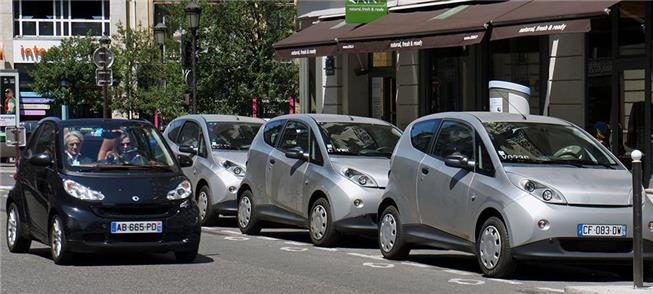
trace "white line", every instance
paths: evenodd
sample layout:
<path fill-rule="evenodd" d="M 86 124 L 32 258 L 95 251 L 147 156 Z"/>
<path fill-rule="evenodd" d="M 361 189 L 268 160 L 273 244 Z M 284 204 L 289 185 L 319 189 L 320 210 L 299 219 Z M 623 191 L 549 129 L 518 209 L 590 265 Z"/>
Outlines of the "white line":
<path fill-rule="evenodd" d="M 0 186 L 0 190 L 9 190 L 13 189 L 14 186 L 6 186 L 2 185 L 4 186 Z"/>
<path fill-rule="evenodd" d="M 291 252 L 301 252 L 309 250 L 307 249 L 309 248 L 301 247 L 281 247 L 280 250 Z"/>
<path fill-rule="evenodd" d="M 226 230 L 220 230 L 220 232 L 225 233 L 237 235 L 243 235 L 241 234 L 243 233 L 234 231 Z"/>
<path fill-rule="evenodd" d="M 307 243 L 292 241 L 287 241 L 283 243 L 290 245 L 303 246 L 307 246 L 312 244 Z"/>
<path fill-rule="evenodd" d="M 262 240 L 273 241 L 279 241 L 280 239 L 264 236 L 258 236 L 257 238 Z"/>
<path fill-rule="evenodd" d="M 332 252 L 336 252 L 337 250 L 337 248 L 329 248 L 319 247 L 315 247 L 315 249 L 326 251 Z"/>
<path fill-rule="evenodd" d="M 496 282 L 505 283 L 513 285 L 519 285 L 523 284 L 521 282 L 513 281 L 509 280 L 501 279 L 488 278 L 488 280 L 494 281 Z"/>
<path fill-rule="evenodd" d="M 431 267 L 431 266 L 419 263 L 407 261 L 403 261 L 405 262 L 401 262 L 401 264 L 412 266 L 423 268 L 427 268 Z"/>
<path fill-rule="evenodd" d="M 383 260 L 385 259 L 381 256 L 383 255 L 369 255 L 358 253 L 347 253 L 348 255 L 360 257 L 372 259 L 377 260 Z"/>
<path fill-rule="evenodd" d="M 453 274 L 468 276 L 474 275 L 473 273 L 457 270 L 451 269 L 447 269 L 449 270 L 442 270 L 445 272 Z"/>
<path fill-rule="evenodd" d="M 564 293 L 565 291 L 561 289 L 550 288 L 546 287 L 540 287 L 536 288 L 538 289 L 546 291 L 554 292 L 559 293 Z"/>

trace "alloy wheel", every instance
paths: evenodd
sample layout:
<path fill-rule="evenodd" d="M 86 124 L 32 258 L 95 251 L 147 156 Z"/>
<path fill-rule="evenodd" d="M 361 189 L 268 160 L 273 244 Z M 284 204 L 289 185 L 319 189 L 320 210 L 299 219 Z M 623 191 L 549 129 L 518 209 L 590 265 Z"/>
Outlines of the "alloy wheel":
<path fill-rule="evenodd" d="M 205 218 L 208 205 L 208 196 L 206 192 L 203 191 L 199 193 L 198 198 L 198 205 L 200 217 L 201 222 L 202 220 L 203 222 Z"/>
<path fill-rule="evenodd" d="M 387 252 L 391 251 L 395 244 L 397 236 L 397 230 L 396 221 L 394 217 L 390 212 L 384 215 L 382 220 L 379 232 L 380 234 L 379 239 L 380 237 L 381 246 L 384 251 Z"/>
<path fill-rule="evenodd" d="M 482 233 L 480 243 L 480 258 L 484 266 L 488 269 L 493 269 L 498 263 L 501 256 L 501 238 L 500 234 L 498 230 L 495 226 L 490 225 L 485 228 Z"/>
<path fill-rule="evenodd" d="M 18 215 L 16 210 L 13 206 L 9 212 L 9 216 L 7 222 L 7 239 L 10 246 L 12 248 L 15 244 L 17 239 L 18 221 Z"/>
<path fill-rule="evenodd" d="M 238 213 L 238 220 L 241 228 L 245 228 L 248 225 L 251 218 L 251 213 L 252 205 L 250 200 L 249 197 L 245 196 L 243 197 L 242 197 L 239 204 Z"/>
<path fill-rule="evenodd" d="M 321 205 L 316 205 L 313 209 L 311 215 L 311 232 L 316 240 L 319 240 L 323 238 L 326 232 L 327 228 L 327 224 L 328 218 L 326 209 Z"/>
<path fill-rule="evenodd" d="M 51 240 L 51 249 L 56 257 L 58 257 L 61 255 L 62 245 L 62 239 L 63 231 L 61 227 L 61 224 L 58 218 L 55 218 L 52 225 Z"/>

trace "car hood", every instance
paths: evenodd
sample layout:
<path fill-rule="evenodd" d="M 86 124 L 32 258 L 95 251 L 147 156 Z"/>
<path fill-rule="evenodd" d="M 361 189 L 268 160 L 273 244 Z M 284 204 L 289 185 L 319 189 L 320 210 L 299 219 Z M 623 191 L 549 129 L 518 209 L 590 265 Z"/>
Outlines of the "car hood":
<path fill-rule="evenodd" d="M 390 159 L 378 157 L 347 156 L 346 156 L 330 156 L 331 163 L 338 173 L 342 174 L 345 169 L 350 168 L 371 176 L 375 180 L 379 187 L 384 188 L 387 186 L 388 180 L 388 172 L 390 168 Z"/>
<path fill-rule="evenodd" d="M 569 204 L 582 205 L 628 205 L 632 204 L 632 199 L 631 195 L 632 187 L 632 182 L 630 173 L 625 170 L 621 170 L 586 168 L 546 167 L 505 167 L 506 172 L 539 182 L 557 190 L 562 193 Z"/>
<path fill-rule="evenodd" d="M 213 151 L 212 153 L 215 160 L 218 164 L 222 164 L 223 161 L 228 160 L 239 165 L 243 167 L 245 167 L 247 159 L 247 156 L 248 152 L 246 151 Z"/>
<path fill-rule="evenodd" d="M 114 205 L 137 204 L 143 205 L 154 204 L 161 204 L 171 202 L 167 198 L 167 193 L 177 187 L 186 178 L 180 174 L 166 174 L 128 175 L 94 176 L 71 176 L 66 177 L 90 189 L 101 192 L 104 196 L 102 203 L 104 205 Z M 136 201 L 134 196 L 139 197 Z"/>

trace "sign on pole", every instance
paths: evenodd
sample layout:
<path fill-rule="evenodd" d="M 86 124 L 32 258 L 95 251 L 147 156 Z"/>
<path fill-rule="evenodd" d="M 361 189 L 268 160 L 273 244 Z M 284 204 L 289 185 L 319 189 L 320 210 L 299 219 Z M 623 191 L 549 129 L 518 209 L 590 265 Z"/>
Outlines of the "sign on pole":
<path fill-rule="evenodd" d="M 114 54 L 108 48 L 104 47 L 99 47 L 94 51 L 93 56 L 93 61 L 98 68 L 102 68 L 106 65 L 107 68 L 109 68 L 113 65 L 114 59 Z"/>
<path fill-rule="evenodd" d="M 97 68 L 99 69 L 96 69 L 96 85 L 99 86 L 105 86 L 103 85 L 111 86 L 113 82 L 112 74 L 112 70 L 110 69 L 105 70 L 101 68 Z"/>
<path fill-rule="evenodd" d="M 6 145 L 11 146 L 16 146 L 17 143 L 20 147 L 24 147 L 26 144 L 26 131 L 24 127 L 20 127 L 16 128 L 15 126 L 7 126 L 5 130 L 6 136 Z M 16 129 L 18 129 L 18 138 L 16 138 Z"/>
<path fill-rule="evenodd" d="M 387 0 L 345 0 L 345 19 L 346 23 L 368 23 L 376 19 L 387 15 L 388 11 L 387 4 Z"/>

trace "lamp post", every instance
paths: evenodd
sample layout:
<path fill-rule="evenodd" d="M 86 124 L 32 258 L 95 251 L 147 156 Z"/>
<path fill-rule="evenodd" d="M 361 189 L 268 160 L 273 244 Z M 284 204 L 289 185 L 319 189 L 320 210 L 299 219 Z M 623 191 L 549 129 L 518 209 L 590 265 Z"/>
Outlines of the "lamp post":
<path fill-rule="evenodd" d="M 157 24 L 154 28 L 155 36 L 156 41 L 160 48 L 160 58 L 162 67 L 165 61 L 164 58 L 164 49 L 165 39 L 167 31 L 167 27 L 163 22 Z M 159 112 L 157 108 L 155 115 L 155 127 L 158 128 L 159 126 L 159 121 L 158 116 Z M 165 89 L 166 82 L 163 76 L 160 82 L 162 88 Z"/>
<path fill-rule="evenodd" d="M 106 118 L 110 118 L 109 108 L 108 103 L 108 81 L 105 81 L 102 86 L 103 86 L 103 94 L 104 98 L 103 111 L 103 118 L 108 119 Z M 100 39 L 99 41 L 102 47 L 109 49 L 108 48 L 111 42 L 111 40 L 107 35 L 103 35 Z M 102 63 L 103 70 L 106 74 L 107 71 L 107 63 L 106 61 Z"/>
<path fill-rule="evenodd" d="M 188 21 L 188 27 L 191 33 L 192 39 L 191 72 L 192 70 L 192 112 L 193 114 L 197 113 L 197 66 L 196 62 L 197 56 L 196 48 L 197 46 L 197 31 L 199 27 L 200 17 L 201 12 L 201 8 L 194 0 L 185 7 L 186 17 Z"/>

